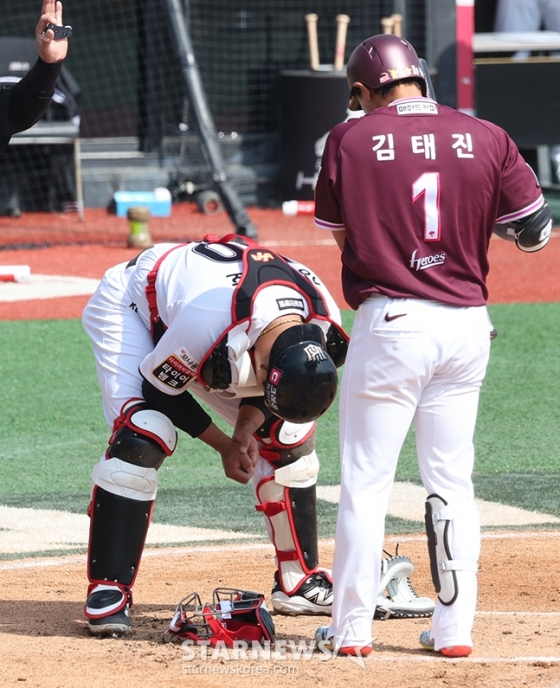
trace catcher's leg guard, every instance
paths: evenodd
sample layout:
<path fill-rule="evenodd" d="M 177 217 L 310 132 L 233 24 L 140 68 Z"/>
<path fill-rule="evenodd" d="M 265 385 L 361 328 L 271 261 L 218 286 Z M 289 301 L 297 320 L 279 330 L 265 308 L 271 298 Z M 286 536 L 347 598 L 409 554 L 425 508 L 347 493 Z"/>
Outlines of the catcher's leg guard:
<path fill-rule="evenodd" d="M 453 518 L 453 509 L 442 497 L 434 494 L 427 497 L 425 519 L 432 578 L 439 599 L 442 604 L 447 606 L 453 604 L 457 598 L 458 590 L 456 571 L 465 570 L 477 573 L 478 569 L 477 563 L 473 561 L 465 561 L 453 559 L 453 554 L 450 547 L 448 532 L 450 522 Z"/>
<path fill-rule="evenodd" d="M 275 469 L 273 474 L 261 480 L 256 486 L 257 510 L 262 511 L 268 520 L 270 536 L 275 547 L 278 566 L 276 581 L 272 594 L 272 605 L 276 611 L 289 614 L 332 613 L 332 582 L 329 572 L 318 567 L 316 496 L 316 485 L 319 463 L 315 450 L 315 423 L 300 425 L 274 420 L 261 454 Z"/>
<path fill-rule="evenodd" d="M 96 634 L 127 633 L 129 625 L 127 611 L 132 602 L 131 589 L 137 573 L 157 492 L 158 476 L 156 468 L 160 466 L 166 455 L 170 455 L 176 446 L 176 432 L 168 418 L 159 412 L 146 409 L 136 402 L 124 406 L 120 419 L 116 421 L 105 459 L 95 465 L 92 474 L 93 489 L 89 512 L 91 518 L 88 557 L 88 577 L 90 582 L 85 610 L 85 614 L 90 620 L 89 629 Z"/>

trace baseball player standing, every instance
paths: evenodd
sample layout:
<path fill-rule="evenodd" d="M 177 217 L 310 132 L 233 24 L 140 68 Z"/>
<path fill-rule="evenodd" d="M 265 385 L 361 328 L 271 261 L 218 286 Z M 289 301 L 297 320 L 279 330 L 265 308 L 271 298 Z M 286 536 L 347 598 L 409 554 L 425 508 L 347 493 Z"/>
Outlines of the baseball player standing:
<path fill-rule="evenodd" d="M 315 420 L 329 408 L 337 391 L 337 370 L 346 356 L 347 338 L 340 325 L 340 313 L 333 299 L 317 276 L 302 264 L 284 258 L 238 235 L 183 244 L 159 244 L 144 251 L 135 260 L 110 268 L 83 312 L 83 325 L 92 339 L 105 416 L 112 430 L 107 451 L 92 472 L 93 489 L 89 512 L 91 519 L 88 558 L 89 587 L 85 611 L 91 633 L 125 635 L 130 631 L 129 607 L 158 486 L 158 468 L 177 446 L 176 427 L 208 444 L 220 454 L 226 476 L 241 483 L 253 482 L 258 511 L 262 511 L 276 552 L 278 569 L 272 594 L 272 606 L 280 613 L 299 614 L 331 613 L 332 581 L 329 572 L 318 566 L 315 488 L 319 464 L 315 451 Z M 218 428 L 194 396 L 202 400 L 234 428 L 231 439 Z"/>
<path fill-rule="evenodd" d="M 385 516 L 400 451 L 412 422 L 415 429 L 420 474 L 427 492 L 426 525 L 432 574 L 438 597 L 431 630 L 422 633 L 421 646 L 452 657 L 468 656 L 472 650 L 471 634 L 476 604 L 480 530 L 471 474 L 474 462 L 473 439 L 480 389 L 488 363 L 492 327 L 485 306 L 487 299 L 488 248 L 493 229 L 514 241 L 521 250 L 533 253 L 548 243 L 553 219 L 536 178 L 507 134 L 495 125 L 461 113 L 427 98 L 427 85 L 416 52 L 409 42 L 391 34 L 369 37 L 354 50 L 347 65 L 351 109 L 364 109 L 365 116 L 337 125 L 328 136 L 316 189 L 316 225 L 331 231 L 342 252 L 342 280 L 345 299 L 357 311 L 342 381 L 340 404 L 341 489 L 333 570 L 334 592 L 332 625 L 317 630 L 316 638 L 342 654 L 371 653 L 372 625 L 383 544 Z"/>
<path fill-rule="evenodd" d="M 0 89 L 0 151 L 5 150 L 12 135 L 29 128 L 42 117 L 51 101 L 59 74 L 68 49 L 68 38 L 54 39 L 54 32 L 47 28 L 47 24 L 62 24 L 62 3 L 54 0 L 44 0 L 41 16 L 35 30 L 39 56 L 36 62 L 26 75 L 15 85 L 10 88 Z"/>

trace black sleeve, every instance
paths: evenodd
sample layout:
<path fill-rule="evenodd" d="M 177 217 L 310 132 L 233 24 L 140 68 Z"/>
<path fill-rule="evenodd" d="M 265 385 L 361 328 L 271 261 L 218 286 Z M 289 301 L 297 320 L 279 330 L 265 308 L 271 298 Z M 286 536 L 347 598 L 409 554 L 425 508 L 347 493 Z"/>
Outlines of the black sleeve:
<path fill-rule="evenodd" d="M 167 416 L 175 426 L 195 438 L 204 432 L 212 424 L 212 419 L 190 393 L 186 391 L 176 396 L 170 396 L 160 391 L 147 380 L 143 379 L 142 388 L 143 397 L 151 407 Z"/>
<path fill-rule="evenodd" d="M 11 134 L 13 133 L 11 123 L 9 117 L 9 109 L 11 97 L 11 89 L 0 89 L 0 152 L 4 151 L 9 141 Z"/>
<path fill-rule="evenodd" d="M 533 213 L 517 221 L 510 223 L 510 225 L 515 231 L 515 237 L 518 248 L 526 252 L 534 252 L 543 248 L 549 241 L 554 220 L 553 214 L 546 202 L 545 202 L 542 207 Z"/>
<path fill-rule="evenodd" d="M 37 62 L 21 80 L 9 90 L 8 122 L 0 122 L 0 130 L 4 131 L 5 126 L 10 128 L 3 135 L 11 136 L 15 133 L 28 129 L 42 117 L 51 101 L 57 80 L 62 67 L 62 62 L 49 64 L 38 58 Z"/>
<path fill-rule="evenodd" d="M 267 407 L 264 402 L 264 396 L 257 397 L 250 397 L 242 398 L 239 405 L 241 407 L 247 405 L 254 407 L 258 409 L 264 414 L 265 418 L 265 423 L 272 418 L 274 414 Z"/>

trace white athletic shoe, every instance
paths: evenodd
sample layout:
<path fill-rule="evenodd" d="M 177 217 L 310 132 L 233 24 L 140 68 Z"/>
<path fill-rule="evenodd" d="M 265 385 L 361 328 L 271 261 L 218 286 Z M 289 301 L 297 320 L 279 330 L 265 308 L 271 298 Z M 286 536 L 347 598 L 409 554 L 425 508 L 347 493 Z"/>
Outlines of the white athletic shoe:
<path fill-rule="evenodd" d="M 414 618 L 431 617 L 435 608 L 435 603 L 431 598 L 418 596 L 411 583 L 410 578 L 414 570 L 414 565 L 408 557 L 400 556 L 393 556 L 388 558 L 383 558 L 381 565 L 381 577 L 377 602 L 374 618 L 378 619 L 395 618 Z"/>
<path fill-rule="evenodd" d="M 275 582 L 271 596 L 272 607 L 278 614 L 293 615 L 332 615 L 333 587 L 332 583 L 325 573 L 319 572 L 304 579 L 298 588 L 290 594 L 285 593 L 282 589 L 279 579 L 279 572 L 275 571 Z"/>

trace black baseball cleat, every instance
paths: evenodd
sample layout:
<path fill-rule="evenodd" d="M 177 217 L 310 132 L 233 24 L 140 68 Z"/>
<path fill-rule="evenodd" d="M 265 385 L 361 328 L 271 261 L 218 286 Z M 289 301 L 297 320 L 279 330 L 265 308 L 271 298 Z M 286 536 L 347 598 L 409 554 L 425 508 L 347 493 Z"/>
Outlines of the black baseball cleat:
<path fill-rule="evenodd" d="M 113 586 L 99 586 L 88 596 L 85 608 L 85 613 L 88 620 L 88 627 L 91 634 L 99 636 L 126 636 L 130 631 L 131 627 L 129 615 L 129 605 L 128 597 L 120 588 Z"/>
<path fill-rule="evenodd" d="M 284 592 L 280 583 L 278 570 L 275 574 L 275 583 L 272 590 L 271 599 L 273 609 L 277 613 L 287 615 L 332 615 L 333 584 L 326 573 L 322 572 L 315 573 L 304 579 L 298 588 L 290 594 Z"/>

